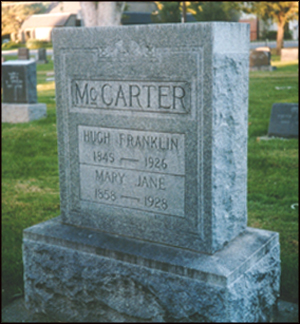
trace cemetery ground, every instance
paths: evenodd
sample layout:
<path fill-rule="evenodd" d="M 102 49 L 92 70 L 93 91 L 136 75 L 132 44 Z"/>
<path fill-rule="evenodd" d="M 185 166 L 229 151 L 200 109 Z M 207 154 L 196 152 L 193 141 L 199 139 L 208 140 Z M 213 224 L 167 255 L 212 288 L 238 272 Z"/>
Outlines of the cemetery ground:
<path fill-rule="evenodd" d="M 272 104 L 280 102 L 298 102 L 298 62 L 280 62 L 278 57 L 274 57 L 272 64 L 277 66 L 277 70 L 271 72 L 263 71 L 250 72 L 249 96 L 248 157 L 248 226 L 279 232 L 281 248 L 281 300 L 298 303 L 298 139 L 276 139 L 264 140 L 268 130 Z M 49 63 L 37 66 L 37 80 L 38 102 L 47 104 L 47 118 L 39 120 L 20 124 L 2 124 L 2 306 L 6 305 L 14 299 L 23 294 L 22 235 L 23 229 L 60 215 L 58 163 L 55 96 L 55 81 L 47 81 L 48 73 L 53 71 L 53 62 L 49 56 Z M 6 59 L 17 59 L 13 56 Z"/>

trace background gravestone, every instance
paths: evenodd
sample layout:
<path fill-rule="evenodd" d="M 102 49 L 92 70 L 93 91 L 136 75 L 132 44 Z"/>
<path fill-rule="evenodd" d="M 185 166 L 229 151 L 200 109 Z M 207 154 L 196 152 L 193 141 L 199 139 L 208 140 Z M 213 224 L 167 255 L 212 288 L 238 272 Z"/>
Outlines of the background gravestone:
<path fill-rule="evenodd" d="M 297 60 L 299 59 L 299 55 L 298 48 L 285 48 L 281 49 L 281 61 L 288 61 Z"/>
<path fill-rule="evenodd" d="M 39 48 L 38 51 L 38 55 L 37 64 L 43 64 L 48 63 L 46 52 L 46 49 L 44 48 Z"/>
<path fill-rule="evenodd" d="M 269 59 L 268 61 L 268 65 L 271 65 L 271 51 L 269 47 L 265 46 L 261 47 L 257 47 L 255 50 L 256 52 L 260 51 L 269 53 L 268 54 Z"/>
<path fill-rule="evenodd" d="M 28 60 L 30 59 L 29 50 L 28 48 L 18 48 L 18 60 Z"/>
<path fill-rule="evenodd" d="M 268 136 L 274 136 L 288 138 L 298 138 L 299 127 L 298 122 L 298 103 L 277 103 L 273 104 L 271 114 L 268 132 Z"/>
<path fill-rule="evenodd" d="M 271 65 L 270 64 L 270 52 L 266 51 L 257 50 L 253 50 L 251 51 L 250 52 L 250 69 L 251 71 L 260 70 L 267 70 L 271 71 L 273 69 Z"/>
<path fill-rule="evenodd" d="M 234 23 L 196 23 L 118 27 L 53 29 L 56 87 L 61 206 L 61 216 L 23 231 L 23 253 L 26 306 L 38 312 L 43 312 L 61 321 L 103 322 L 107 321 L 214 322 L 249 322 L 270 320 L 279 294 L 280 263 L 278 233 L 262 230 L 247 228 L 247 123 L 249 56 L 249 25 Z"/>
<path fill-rule="evenodd" d="M 13 61 L 8 61 L 2 64 L 2 75 L 3 97 L 3 103 L 37 103 L 36 78 L 36 65 L 34 61 L 26 61 L 17 60 Z"/>
<path fill-rule="evenodd" d="M 25 122 L 46 116 L 46 105 L 37 103 L 36 78 L 36 65 L 34 61 L 28 60 L 15 60 L 2 63 L 2 86 L 3 92 L 2 115 L 2 122 L 8 122 L 12 123 L 19 122 Z"/>

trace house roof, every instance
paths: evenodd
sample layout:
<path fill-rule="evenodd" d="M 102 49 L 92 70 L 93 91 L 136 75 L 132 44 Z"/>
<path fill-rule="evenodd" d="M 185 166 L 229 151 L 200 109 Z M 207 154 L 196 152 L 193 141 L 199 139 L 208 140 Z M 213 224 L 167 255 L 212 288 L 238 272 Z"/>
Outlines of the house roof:
<path fill-rule="evenodd" d="M 78 14 L 78 13 L 81 9 L 81 7 L 80 2 L 71 1 L 67 1 L 61 2 L 61 1 L 59 2 L 52 2 L 52 5 L 50 10 L 49 13 L 61 13 L 61 12 L 65 13 L 69 13 Z"/>
<path fill-rule="evenodd" d="M 41 27 L 55 27 L 64 26 L 71 15 L 75 15 L 71 13 L 56 13 L 54 14 L 39 14 L 30 16 L 22 25 L 22 29 L 26 28 Z"/>

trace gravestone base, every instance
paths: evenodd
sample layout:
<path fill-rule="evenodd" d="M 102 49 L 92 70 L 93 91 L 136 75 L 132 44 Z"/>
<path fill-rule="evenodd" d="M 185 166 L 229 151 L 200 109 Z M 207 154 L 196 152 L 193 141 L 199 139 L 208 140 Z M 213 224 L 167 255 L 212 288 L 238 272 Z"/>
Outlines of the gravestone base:
<path fill-rule="evenodd" d="M 153 243 L 108 234 L 93 230 L 62 224 L 60 217 L 51 220 L 25 229 L 23 233 L 23 253 L 26 307 L 38 313 L 44 313 L 56 320 L 70 322 L 136 322 L 140 321 L 155 322 L 267 322 L 271 320 L 273 312 L 276 308 L 279 295 L 280 275 L 279 233 L 251 228 L 247 228 L 245 232 L 226 245 L 222 250 L 210 255 Z"/>
<path fill-rule="evenodd" d="M 277 69 L 277 67 L 269 65 L 265 66 L 260 66 L 254 67 L 250 67 L 250 71 L 273 71 Z"/>
<path fill-rule="evenodd" d="M 39 64 L 47 64 L 48 62 L 48 60 L 36 60 L 36 63 Z"/>
<path fill-rule="evenodd" d="M 39 119 L 46 117 L 47 111 L 47 109 L 46 104 L 42 103 L 28 104 L 16 104 L 2 103 L 2 122 L 13 123 L 21 123 Z"/>

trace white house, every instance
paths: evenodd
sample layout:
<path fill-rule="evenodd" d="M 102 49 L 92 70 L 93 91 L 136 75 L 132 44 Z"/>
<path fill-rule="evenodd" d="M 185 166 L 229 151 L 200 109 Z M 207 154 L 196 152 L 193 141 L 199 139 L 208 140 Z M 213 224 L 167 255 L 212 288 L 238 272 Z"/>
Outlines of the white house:
<path fill-rule="evenodd" d="M 76 14 L 68 13 L 57 13 L 51 14 L 39 14 L 30 16 L 22 25 L 20 32 L 20 38 L 23 43 L 29 39 L 34 39 L 46 41 L 51 41 L 51 32 L 54 27 L 72 27 L 76 26 Z"/>

